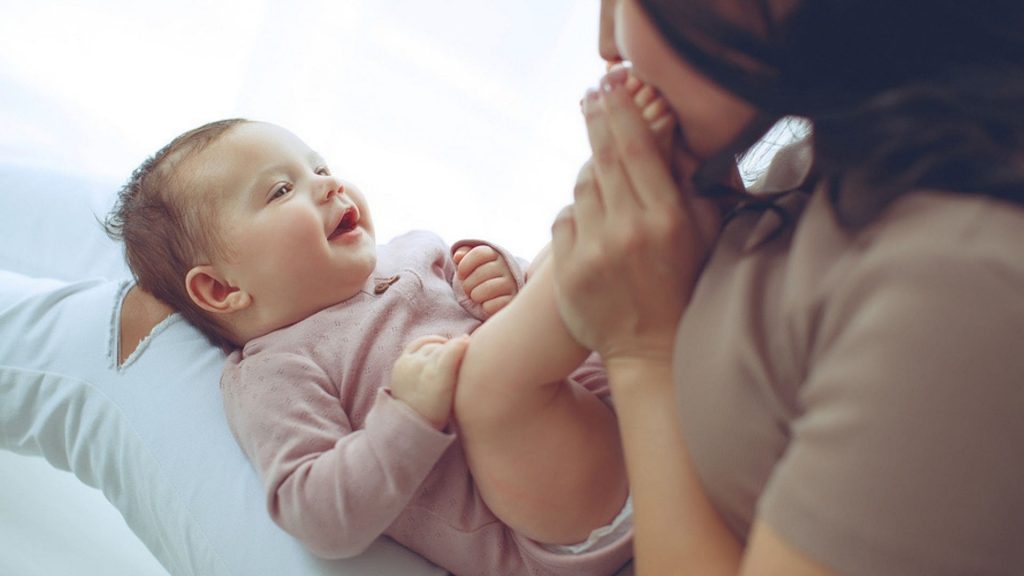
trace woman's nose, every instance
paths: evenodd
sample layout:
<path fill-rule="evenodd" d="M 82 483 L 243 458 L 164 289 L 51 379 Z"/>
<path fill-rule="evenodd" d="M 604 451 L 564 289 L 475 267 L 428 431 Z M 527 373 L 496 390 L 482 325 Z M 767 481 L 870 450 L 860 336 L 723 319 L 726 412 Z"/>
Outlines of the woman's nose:
<path fill-rule="evenodd" d="M 600 55 L 608 64 L 609 68 L 618 63 L 622 62 L 623 58 L 617 47 L 615 36 L 615 25 L 614 14 L 617 0 L 601 0 L 600 13 L 598 46 Z"/>

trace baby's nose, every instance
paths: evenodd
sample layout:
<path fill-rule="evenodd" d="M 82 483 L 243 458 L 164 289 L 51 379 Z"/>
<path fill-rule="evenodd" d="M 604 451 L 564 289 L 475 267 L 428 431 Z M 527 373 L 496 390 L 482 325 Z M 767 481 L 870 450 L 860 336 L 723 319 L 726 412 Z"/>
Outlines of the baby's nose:
<path fill-rule="evenodd" d="M 345 186 L 340 180 L 332 176 L 327 176 L 323 183 L 324 195 L 325 199 L 329 199 L 335 196 L 342 196 L 345 192 Z"/>

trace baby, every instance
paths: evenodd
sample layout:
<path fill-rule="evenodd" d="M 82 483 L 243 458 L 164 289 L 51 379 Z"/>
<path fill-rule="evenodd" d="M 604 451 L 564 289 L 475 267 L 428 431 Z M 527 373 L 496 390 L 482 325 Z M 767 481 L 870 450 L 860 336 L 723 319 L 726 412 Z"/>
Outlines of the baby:
<path fill-rule="evenodd" d="M 124 189 L 107 228 L 125 241 L 127 259 L 140 287 L 170 305 L 230 353 L 220 384 L 231 430 L 263 478 L 269 512 L 277 523 L 322 557 L 356 556 L 382 533 L 456 574 L 611 574 L 631 557 L 631 512 L 616 420 L 609 406 L 604 370 L 564 329 L 555 306 L 549 259 L 542 253 L 527 270 L 502 248 L 482 241 L 462 241 L 449 248 L 434 234 L 413 231 L 378 247 L 367 199 L 357 187 L 331 173 L 324 160 L 288 130 L 261 122 L 229 120 L 208 124 L 179 136 L 137 169 Z"/>

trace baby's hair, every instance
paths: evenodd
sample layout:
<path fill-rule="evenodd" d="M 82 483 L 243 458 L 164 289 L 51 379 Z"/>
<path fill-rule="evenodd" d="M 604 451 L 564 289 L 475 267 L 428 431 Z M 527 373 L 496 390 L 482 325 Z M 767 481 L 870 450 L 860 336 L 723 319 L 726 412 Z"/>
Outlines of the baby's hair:
<path fill-rule="evenodd" d="M 139 287 L 161 300 L 202 331 L 213 343 L 226 349 L 234 348 L 230 332 L 193 302 L 186 289 L 185 278 L 191 268 L 223 250 L 223 244 L 212 224 L 217 208 L 208 195 L 183 193 L 189 189 L 192 179 L 183 169 L 187 160 L 203 150 L 235 126 L 249 122 L 244 119 L 227 119 L 209 123 L 181 134 L 138 166 L 119 192 L 116 204 L 105 220 L 104 227 L 110 237 L 123 243 L 127 263 Z"/>

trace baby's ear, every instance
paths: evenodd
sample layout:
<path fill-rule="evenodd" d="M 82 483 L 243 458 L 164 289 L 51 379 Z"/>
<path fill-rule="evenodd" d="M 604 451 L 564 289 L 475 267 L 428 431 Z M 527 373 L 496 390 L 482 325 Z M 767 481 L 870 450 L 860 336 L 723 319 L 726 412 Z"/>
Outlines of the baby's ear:
<path fill-rule="evenodd" d="M 230 313 L 242 310 L 248 307 L 252 301 L 251 296 L 246 292 L 229 284 L 214 267 L 207 265 L 193 267 L 188 273 L 185 280 L 187 292 L 194 303 L 201 308 L 211 313 Z"/>

